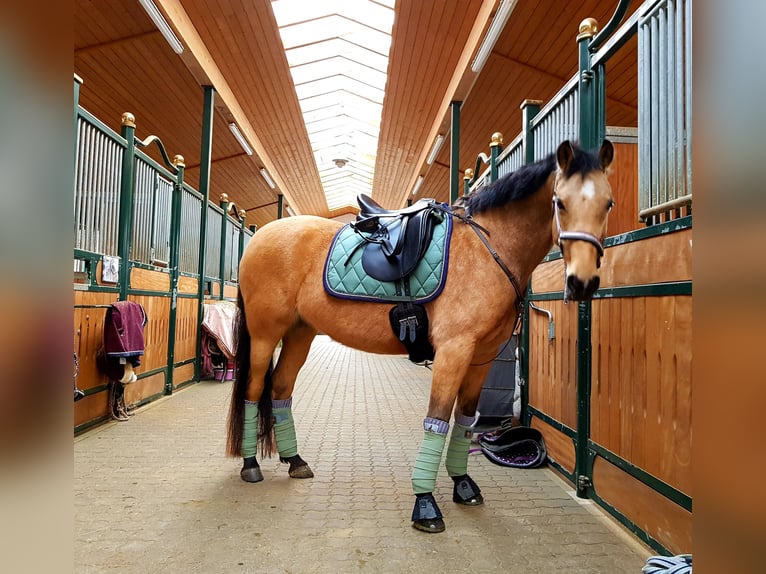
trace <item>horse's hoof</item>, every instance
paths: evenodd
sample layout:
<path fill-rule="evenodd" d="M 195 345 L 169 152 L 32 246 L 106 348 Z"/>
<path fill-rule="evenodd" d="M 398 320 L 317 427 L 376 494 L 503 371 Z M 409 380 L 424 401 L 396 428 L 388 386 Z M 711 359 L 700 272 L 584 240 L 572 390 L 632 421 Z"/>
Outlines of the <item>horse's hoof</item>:
<path fill-rule="evenodd" d="M 424 532 L 435 533 L 443 532 L 446 529 L 445 524 L 442 518 L 435 518 L 433 519 L 424 519 L 413 521 L 412 526 L 416 529 Z"/>
<path fill-rule="evenodd" d="M 298 454 L 287 458 L 280 457 L 280 462 L 285 463 L 289 463 L 288 475 L 292 478 L 296 478 L 300 479 L 307 478 L 313 478 L 314 474 L 308 465 Z"/>
<path fill-rule="evenodd" d="M 453 477 L 454 484 L 453 495 L 453 502 L 468 506 L 477 506 L 483 504 L 484 500 L 480 493 L 480 489 L 472 479 L 467 474 L 461 476 Z"/>
<path fill-rule="evenodd" d="M 241 479 L 244 481 L 252 483 L 263 481 L 264 479 L 263 475 L 259 467 L 255 467 L 251 468 L 243 468 L 240 473 Z"/>
<path fill-rule="evenodd" d="M 243 458 L 243 466 L 240 472 L 241 479 L 244 481 L 253 483 L 262 481 L 264 478 L 256 458 L 255 457 Z"/>
<path fill-rule="evenodd" d="M 314 473 L 307 464 L 303 464 L 305 465 L 295 467 L 290 469 L 288 473 L 291 478 L 296 478 L 300 479 L 307 478 L 314 478 Z"/>

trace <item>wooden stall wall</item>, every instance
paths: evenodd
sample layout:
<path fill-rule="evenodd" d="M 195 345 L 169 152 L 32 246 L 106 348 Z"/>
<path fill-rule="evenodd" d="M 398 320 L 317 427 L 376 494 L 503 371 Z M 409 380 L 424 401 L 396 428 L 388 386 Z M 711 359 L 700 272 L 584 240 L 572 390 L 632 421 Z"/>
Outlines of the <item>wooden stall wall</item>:
<path fill-rule="evenodd" d="M 661 230 L 639 230 L 610 239 L 603 261 L 601 287 L 591 305 L 591 363 L 588 442 L 591 495 L 608 505 L 665 548 L 676 553 L 691 552 L 692 444 L 692 407 L 691 344 L 692 322 L 691 269 L 692 231 L 689 220 L 678 225 L 668 224 Z M 529 309 L 528 402 L 532 416 L 530 424 L 543 432 L 554 467 L 562 471 L 567 479 L 575 483 L 577 412 L 577 304 L 564 305 L 561 297 L 563 266 L 561 258 L 542 263 L 533 274 L 531 299 L 535 306 L 551 312 L 555 326 L 555 339 L 549 340 L 548 318 L 544 313 Z"/>

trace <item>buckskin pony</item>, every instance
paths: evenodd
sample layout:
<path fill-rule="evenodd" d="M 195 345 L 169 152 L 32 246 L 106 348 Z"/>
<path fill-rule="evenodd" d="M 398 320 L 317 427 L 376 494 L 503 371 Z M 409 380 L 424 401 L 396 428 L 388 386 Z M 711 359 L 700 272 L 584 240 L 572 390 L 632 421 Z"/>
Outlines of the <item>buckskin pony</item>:
<path fill-rule="evenodd" d="M 439 296 L 423 304 L 428 317 L 428 339 L 434 350 L 430 396 L 424 423 L 424 433 L 411 478 L 415 501 L 411 524 L 420 531 L 441 532 L 446 528 L 433 493 L 444 450 L 446 470 L 454 482 L 453 502 L 468 505 L 483 504 L 480 489 L 466 471 L 471 431 L 482 386 L 500 344 L 509 338 L 518 317 L 529 276 L 555 243 L 561 247 L 565 267 L 564 300 L 590 300 L 599 285 L 599 271 L 608 214 L 614 203 L 606 172 L 615 152 L 607 139 L 597 152 L 587 152 L 567 140 L 545 159 L 523 167 L 462 200 L 462 205 L 442 209 L 453 221 L 446 280 Z M 313 339 L 319 331 L 350 347 L 377 354 L 404 354 L 406 349 L 389 325 L 390 303 L 352 301 L 329 295 L 322 284 L 327 251 L 343 224 L 316 216 L 297 216 L 271 222 L 254 234 L 240 262 L 237 371 L 229 414 L 227 451 L 230 456 L 244 458 L 241 479 L 254 483 L 264 479 L 255 455 L 259 444 L 262 456 L 271 456 L 277 449 L 281 461 L 289 464 L 289 477 L 311 478 L 314 473 L 298 453 L 291 403 L 296 377 L 306 359 Z M 281 339 L 282 345 L 276 365 L 272 356 Z M 483 297 L 465 297 L 467 288 Z"/>

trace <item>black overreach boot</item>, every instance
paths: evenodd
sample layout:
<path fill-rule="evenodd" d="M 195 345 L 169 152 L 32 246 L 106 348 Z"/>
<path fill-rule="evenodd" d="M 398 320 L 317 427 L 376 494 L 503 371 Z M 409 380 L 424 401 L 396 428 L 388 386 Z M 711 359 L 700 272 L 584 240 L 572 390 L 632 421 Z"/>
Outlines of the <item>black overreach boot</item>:
<path fill-rule="evenodd" d="M 445 530 L 445 525 L 442 518 L 442 514 L 431 492 L 430 493 L 416 494 L 416 500 L 412 515 L 413 527 L 421 531 L 435 533 L 441 532 Z"/>
<path fill-rule="evenodd" d="M 471 479 L 469 475 L 465 474 L 466 475 L 451 477 L 454 482 L 453 495 L 453 502 L 460 504 L 471 506 L 475 506 L 483 504 L 483 498 L 480 489 L 476 483 Z"/>

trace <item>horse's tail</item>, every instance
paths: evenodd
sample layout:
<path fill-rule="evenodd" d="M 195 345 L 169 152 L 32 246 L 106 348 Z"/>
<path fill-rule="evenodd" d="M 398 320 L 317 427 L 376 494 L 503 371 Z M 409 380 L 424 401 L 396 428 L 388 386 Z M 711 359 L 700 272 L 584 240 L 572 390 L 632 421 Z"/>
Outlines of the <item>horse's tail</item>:
<path fill-rule="evenodd" d="M 243 297 L 238 291 L 238 310 L 236 322 L 237 351 L 235 359 L 236 373 L 232 391 L 228 423 L 227 444 L 227 455 L 234 457 L 241 457 L 244 428 L 244 419 L 245 403 L 250 376 L 250 362 L 251 340 L 247 325 Z M 262 456 L 271 456 L 275 450 L 275 443 L 273 434 L 272 405 L 271 401 L 272 385 L 273 361 L 271 361 L 264 378 L 264 387 L 261 397 L 258 402 L 259 414 L 259 442 L 261 446 Z"/>

